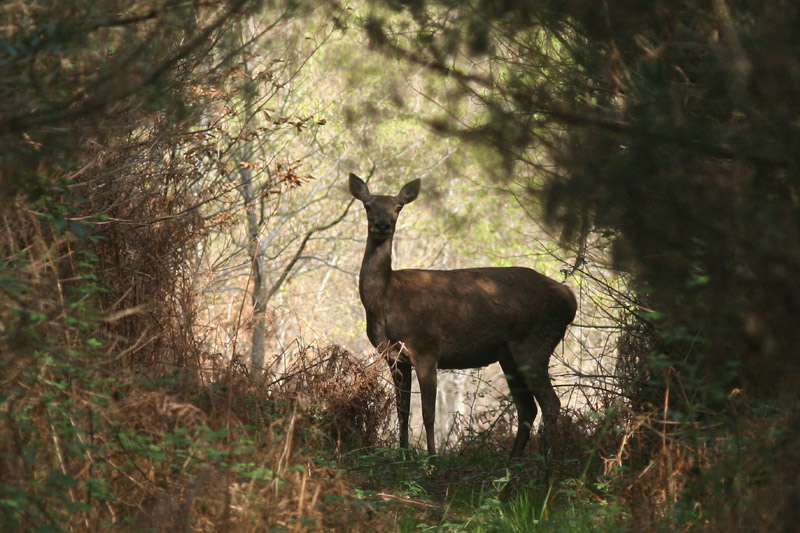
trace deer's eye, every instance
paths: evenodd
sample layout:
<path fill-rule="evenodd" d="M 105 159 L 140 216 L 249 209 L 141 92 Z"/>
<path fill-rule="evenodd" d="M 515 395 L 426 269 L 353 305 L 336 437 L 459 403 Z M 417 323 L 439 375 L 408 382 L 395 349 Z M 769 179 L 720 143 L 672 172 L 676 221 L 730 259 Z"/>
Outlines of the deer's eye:
<path fill-rule="evenodd" d="M 395 211 L 396 213 L 400 213 L 402 209 L 403 206 L 401 205 L 397 206 L 396 205 Z"/>
<path fill-rule="evenodd" d="M 371 211 L 371 207 L 370 206 L 365 204 L 364 206 L 366 211 L 369 213 Z"/>

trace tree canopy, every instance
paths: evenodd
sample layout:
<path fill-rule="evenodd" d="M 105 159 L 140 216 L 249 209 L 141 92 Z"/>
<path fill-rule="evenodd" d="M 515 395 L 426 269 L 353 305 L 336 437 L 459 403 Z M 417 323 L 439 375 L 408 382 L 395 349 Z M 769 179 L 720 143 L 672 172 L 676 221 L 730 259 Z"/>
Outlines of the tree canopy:
<path fill-rule="evenodd" d="M 634 275 L 646 304 L 660 313 L 659 326 L 689 330 L 705 343 L 694 350 L 693 360 L 704 368 L 705 376 L 747 383 L 764 395 L 795 390 L 797 373 L 793 334 L 798 294 L 797 231 L 798 107 L 797 6 L 778 1 L 758 5 L 720 0 L 712 2 L 425 2 L 389 3 L 366 23 L 375 46 L 458 80 L 463 96 L 478 102 L 487 110 L 479 124 L 465 124 L 460 114 L 445 115 L 434 125 L 448 133 L 496 147 L 506 157 L 507 169 L 517 174 L 532 166 L 528 187 L 545 204 L 545 216 L 560 228 L 566 242 L 580 242 L 593 232 L 610 237 L 616 267 Z M 393 18 L 395 10 L 403 13 L 402 23 Z"/>

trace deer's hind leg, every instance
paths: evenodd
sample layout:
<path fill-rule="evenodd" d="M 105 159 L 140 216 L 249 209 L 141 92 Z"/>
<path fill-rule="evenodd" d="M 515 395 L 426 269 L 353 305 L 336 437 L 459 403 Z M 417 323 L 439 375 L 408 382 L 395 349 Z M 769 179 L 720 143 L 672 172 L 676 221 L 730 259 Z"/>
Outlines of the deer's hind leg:
<path fill-rule="evenodd" d="M 509 343 L 511 355 L 526 383 L 542 410 L 542 422 L 543 452 L 548 453 L 552 436 L 555 432 L 560 408 L 560 401 L 553 387 L 549 372 L 549 363 L 550 357 L 563 336 L 563 332 L 544 334 L 537 332 L 522 341 Z"/>
<path fill-rule="evenodd" d="M 532 390 L 528 386 L 525 377 L 512 358 L 506 357 L 499 361 L 506 378 L 518 414 L 518 429 L 510 457 L 520 457 L 530 437 L 531 428 L 537 414 L 537 409 Z"/>

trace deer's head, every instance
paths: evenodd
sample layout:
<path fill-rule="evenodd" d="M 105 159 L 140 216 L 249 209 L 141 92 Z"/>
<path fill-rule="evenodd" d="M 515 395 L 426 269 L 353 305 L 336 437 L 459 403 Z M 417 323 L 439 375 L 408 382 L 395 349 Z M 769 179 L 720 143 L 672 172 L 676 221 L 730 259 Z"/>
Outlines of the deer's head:
<path fill-rule="evenodd" d="M 385 240 L 393 235 L 398 216 L 404 205 L 413 201 L 418 196 L 420 189 L 420 180 L 416 179 L 404 185 L 398 194 L 394 196 L 386 195 L 372 195 L 365 182 L 351 172 L 349 176 L 349 188 L 352 195 L 363 203 L 367 213 L 369 233 L 374 238 Z"/>

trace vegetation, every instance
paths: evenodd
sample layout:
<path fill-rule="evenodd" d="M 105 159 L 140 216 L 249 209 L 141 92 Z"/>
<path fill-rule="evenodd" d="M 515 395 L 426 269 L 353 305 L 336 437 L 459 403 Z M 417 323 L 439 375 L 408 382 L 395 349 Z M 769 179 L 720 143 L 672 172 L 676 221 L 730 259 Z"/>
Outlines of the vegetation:
<path fill-rule="evenodd" d="M 795 404 L 800 368 L 793 343 L 800 286 L 798 258 L 798 7 L 782 0 L 752 4 L 736 0 L 649 2 L 486 2 L 465 0 L 329 2 L 11 0 L 0 7 L 0 527 L 3 531 L 130 530 L 576 531 L 591 530 L 785 530 L 797 521 L 800 421 Z M 368 348 L 355 282 L 366 230 L 344 187 L 350 170 L 388 190 L 422 176 L 423 192 L 398 229 L 397 267 L 456 268 L 460 266 L 526 264 L 570 285 L 580 298 L 579 315 L 552 363 L 564 409 L 547 464 L 534 444 L 521 462 L 507 460 L 513 436 L 513 408 L 496 370 L 441 376 L 437 456 L 396 449 L 393 395 L 385 366 Z"/>

